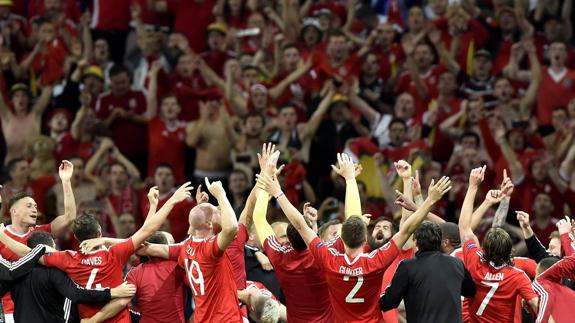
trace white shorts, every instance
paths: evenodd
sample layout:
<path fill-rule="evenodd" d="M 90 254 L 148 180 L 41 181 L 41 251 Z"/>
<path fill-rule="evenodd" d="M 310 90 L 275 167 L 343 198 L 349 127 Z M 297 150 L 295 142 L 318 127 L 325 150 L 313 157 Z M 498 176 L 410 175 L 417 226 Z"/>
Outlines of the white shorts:
<path fill-rule="evenodd" d="M 14 315 L 12 314 L 5 314 L 4 319 L 5 317 L 5 323 L 15 323 L 14 319 Z"/>

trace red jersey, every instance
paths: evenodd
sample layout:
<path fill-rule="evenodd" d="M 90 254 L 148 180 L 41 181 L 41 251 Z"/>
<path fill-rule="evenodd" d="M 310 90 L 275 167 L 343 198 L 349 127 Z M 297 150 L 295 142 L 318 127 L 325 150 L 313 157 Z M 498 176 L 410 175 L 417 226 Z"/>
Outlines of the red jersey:
<path fill-rule="evenodd" d="M 273 235 L 264 240 L 263 248 L 273 266 L 286 300 L 288 321 L 291 323 L 333 323 L 335 320 L 334 312 L 329 300 L 329 294 L 326 280 L 319 266 L 312 255 L 309 248 L 302 251 L 295 250 L 290 246 L 282 246 Z"/>
<path fill-rule="evenodd" d="M 566 107 L 571 99 L 575 96 L 575 70 L 565 69 L 562 73 L 553 74 L 549 68 L 542 68 L 542 78 L 537 97 L 536 112 L 537 118 L 539 125 L 551 125 L 552 113 L 557 107 Z"/>
<path fill-rule="evenodd" d="M 179 265 L 185 269 L 186 275 L 186 284 L 192 289 L 196 306 L 193 318 L 194 323 L 211 322 L 241 323 L 242 319 L 237 298 L 237 291 L 234 281 L 232 265 L 227 254 L 218 247 L 217 235 L 207 239 L 190 238 L 181 244 L 169 246 L 169 259 L 178 261 Z"/>
<path fill-rule="evenodd" d="M 91 29 L 104 30 L 110 30 L 123 31 L 129 29 L 129 24 L 131 20 L 130 11 L 131 0 L 107 1 L 109 0 L 94 0 L 93 3 L 91 25 Z"/>
<path fill-rule="evenodd" d="M 555 322 L 570 322 L 573 318 L 573 308 L 575 308 L 575 292 L 567 287 L 561 284 L 561 279 L 565 277 L 572 280 L 575 279 L 575 257 L 572 256 L 564 258 L 560 261 L 552 266 L 538 277 L 532 285 L 539 296 L 539 307 L 536 323 L 548 322 L 550 316 L 552 316 Z"/>
<path fill-rule="evenodd" d="M 84 254 L 74 251 L 61 251 L 45 254 L 44 259 L 45 265 L 51 267 L 55 267 L 67 273 L 74 282 L 87 289 L 112 288 L 122 284 L 123 280 L 123 269 L 130 257 L 136 251 L 131 238 L 106 249 L 106 248 Z M 89 318 L 96 314 L 103 306 L 94 304 L 79 304 L 78 307 L 81 319 Z M 131 321 L 129 313 L 127 309 L 123 310 L 107 322 L 119 322 L 130 323 Z"/>
<path fill-rule="evenodd" d="M 196 201 L 191 199 L 188 199 L 176 204 L 168 216 L 167 220 L 170 224 L 170 230 L 176 242 L 181 242 L 186 238 L 189 226 L 188 218 L 190 210 L 196 205 Z M 147 189 L 140 192 L 140 208 L 144 219 L 147 217 L 149 209 L 149 200 L 145 197 L 148 191 Z M 175 191 L 175 188 L 168 193 L 159 196 L 159 199 L 157 209 L 158 210 L 169 200 Z"/>
<path fill-rule="evenodd" d="M 168 11 L 174 15 L 173 31 L 177 33 L 182 33 L 188 40 L 190 46 L 194 52 L 199 53 L 203 52 L 206 47 L 205 32 L 208 25 L 214 21 L 213 9 L 217 0 L 187 1 L 189 0 L 168 0 Z"/>
<path fill-rule="evenodd" d="M 246 287 L 246 273 L 245 264 L 244 247 L 249 238 L 249 234 L 245 225 L 240 223 L 238 226 L 238 230 L 236 238 L 230 243 L 225 252 L 229 259 L 232 266 L 235 283 L 238 290 L 245 289 Z"/>
<path fill-rule="evenodd" d="M 147 129 L 145 125 L 141 125 L 131 121 L 122 119 L 116 119 L 110 127 L 112 134 L 112 138 L 119 150 L 129 158 L 136 154 L 140 154 L 147 153 Z M 146 98 L 142 91 L 134 90 L 129 90 L 125 95 L 119 96 L 115 96 L 110 92 L 106 92 L 100 95 L 95 107 L 96 117 L 102 120 L 106 119 L 114 109 L 123 109 L 138 115 L 144 115 L 147 105 Z"/>
<path fill-rule="evenodd" d="M 71 133 L 68 131 L 58 137 L 57 140 L 55 149 L 54 154 L 57 163 L 61 162 L 61 161 L 77 154 L 78 149 L 80 142 L 72 137 Z"/>
<path fill-rule="evenodd" d="M 515 308 L 518 294 L 525 300 L 529 300 L 537 297 L 531 286 L 531 281 L 523 271 L 512 266 L 508 266 L 496 267 L 483 261 L 483 250 L 472 240 L 466 240 L 463 246 L 464 263 L 476 285 L 477 291 L 475 296 L 470 299 L 470 308 L 471 320 L 474 322 L 514 322 Z"/>
<path fill-rule="evenodd" d="M 409 72 L 404 72 L 399 78 L 395 89 L 395 93 L 400 94 L 406 92 L 411 94 L 415 100 L 416 107 L 415 111 L 414 118 L 420 118 L 426 110 L 431 99 L 438 96 L 438 91 L 439 79 L 442 74 L 448 70 L 444 65 L 434 65 L 424 74 L 420 74 L 421 79 L 425 85 L 428 93 L 426 98 L 420 98 L 414 82 Z"/>
<path fill-rule="evenodd" d="M 148 127 L 148 136 L 149 142 L 148 147 L 148 176 L 153 178 L 155 169 L 158 165 L 165 163 L 170 164 L 174 171 L 176 183 L 183 183 L 185 179 L 185 166 L 184 162 L 185 158 L 185 139 L 186 123 L 182 121 L 177 121 L 173 127 L 168 127 L 166 123 L 160 117 L 156 117 L 149 122 Z"/>
<path fill-rule="evenodd" d="M 392 240 L 380 248 L 369 253 L 362 253 L 354 259 L 350 259 L 345 253 L 341 253 L 337 249 L 322 243 L 317 236 L 310 244 L 311 252 L 326 276 L 331 301 L 336 317 L 336 322 L 380 322 L 382 318 L 378 303 L 381 292 L 383 273 L 399 255 L 399 250 L 394 241 Z"/>
<path fill-rule="evenodd" d="M 14 232 L 11 228 L 13 226 L 9 225 L 6 228 L 5 233 L 14 240 L 23 244 L 27 244 L 28 237 L 35 231 L 42 231 L 50 233 L 51 231 L 51 224 L 46 224 L 44 225 L 38 225 L 31 228 L 29 230 L 27 233 L 22 235 Z M 10 314 L 14 313 L 14 305 L 9 292 L 2 298 L 2 303 L 5 314 Z M 19 259 L 19 257 L 3 244 L 0 244 L 0 255 L 4 258 L 9 261 L 15 261 Z"/>
<path fill-rule="evenodd" d="M 185 322 L 184 311 L 184 303 L 185 291 L 182 282 L 186 276 L 176 261 L 171 261 L 155 259 L 151 260 L 138 266 L 130 271 L 126 277 L 126 281 L 137 286 L 137 291 L 135 296 L 137 300 L 137 309 L 142 315 L 140 321 L 142 323 L 152 323 L 156 322 L 173 323 L 181 323 Z"/>
<path fill-rule="evenodd" d="M 463 299 L 462 310 L 462 319 L 464 323 L 468 323 L 471 320 L 469 312 L 469 299 L 467 298 L 461 298 Z M 461 247 L 456 249 L 450 254 L 450 255 L 459 259 L 463 262 L 464 262 L 464 258 L 462 249 Z"/>

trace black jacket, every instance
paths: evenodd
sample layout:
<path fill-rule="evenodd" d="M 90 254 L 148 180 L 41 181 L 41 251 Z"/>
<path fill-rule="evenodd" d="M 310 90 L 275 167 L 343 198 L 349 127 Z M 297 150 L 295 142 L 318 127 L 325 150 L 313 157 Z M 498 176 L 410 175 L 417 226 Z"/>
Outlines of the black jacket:
<path fill-rule="evenodd" d="M 380 299 L 380 308 L 384 311 L 396 308 L 404 298 L 408 322 L 428 322 L 432 323 L 455 322 L 462 322 L 461 309 L 461 296 L 470 297 L 475 294 L 475 286 L 469 273 L 464 267 L 463 263 L 456 257 L 445 255 L 438 251 L 426 251 L 417 253 L 413 259 L 405 260 L 400 263 L 390 285 Z"/>
<path fill-rule="evenodd" d="M 43 256 L 45 252 L 45 247 L 42 245 L 38 245 L 33 249 L 26 255 L 15 262 L 11 262 L 0 256 L 0 286 L 14 280 L 19 278 L 29 273 L 36 265 L 41 256 Z"/>
<path fill-rule="evenodd" d="M 3 282 L 0 286 L 0 295 L 3 295 L 10 290 L 15 307 L 14 316 L 15 322 L 19 323 L 64 322 L 68 320 L 72 303 L 105 303 L 109 301 L 111 297 L 110 289 L 96 290 L 89 290 L 81 288 L 75 283 L 63 272 L 58 269 L 45 267 L 38 265 L 30 272 L 30 274 L 8 283 Z"/>

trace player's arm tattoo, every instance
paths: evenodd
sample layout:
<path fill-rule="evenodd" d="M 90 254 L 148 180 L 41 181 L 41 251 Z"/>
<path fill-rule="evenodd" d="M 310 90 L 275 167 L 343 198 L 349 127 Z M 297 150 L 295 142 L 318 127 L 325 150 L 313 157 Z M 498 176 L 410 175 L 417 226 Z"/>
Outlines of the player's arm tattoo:
<path fill-rule="evenodd" d="M 508 213 L 510 200 L 509 197 L 505 197 L 500 203 L 496 211 L 495 215 L 493 219 L 492 227 L 494 228 L 501 227 L 504 225 Z"/>

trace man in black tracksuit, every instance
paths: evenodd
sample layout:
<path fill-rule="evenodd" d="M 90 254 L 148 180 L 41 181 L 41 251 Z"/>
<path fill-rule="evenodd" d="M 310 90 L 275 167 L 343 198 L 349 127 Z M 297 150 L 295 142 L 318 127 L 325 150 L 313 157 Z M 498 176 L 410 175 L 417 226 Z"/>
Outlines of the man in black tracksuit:
<path fill-rule="evenodd" d="M 405 260 L 400 263 L 391 282 L 380 299 L 380 307 L 383 312 L 397 307 L 403 298 L 405 302 L 407 321 L 420 323 L 425 322 L 433 323 L 462 322 L 461 296 L 470 297 L 475 296 L 475 286 L 469 272 L 465 269 L 463 264 L 458 258 L 443 254 L 440 250 L 442 234 L 438 225 L 425 220 L 414 234 L 414 241 L 418 251 L 413 259 Z"/>
<path fill-rule="evenodd" d="M 29 274 L 9 282 L 1 281 L 0 286 L 0 296 L 10 291 L 15 305 L 14 318 L 16 323 L 68 322 L 72 303 L 107 303 L 112 298 L 133 296 L 136 290 L 134 286 L 124 284 L 112 289 L 88 290 L 80 287 L 75 283 L 63 272 L 58 269 L 36 265 Z M 54 247 L 54 241 L 48 233 L 39 231 L 33 233 L 28 240 L 28 246 L 34 250 L 43 244 Z M 42 252 L 45 247 L 41 247 Z"/>

